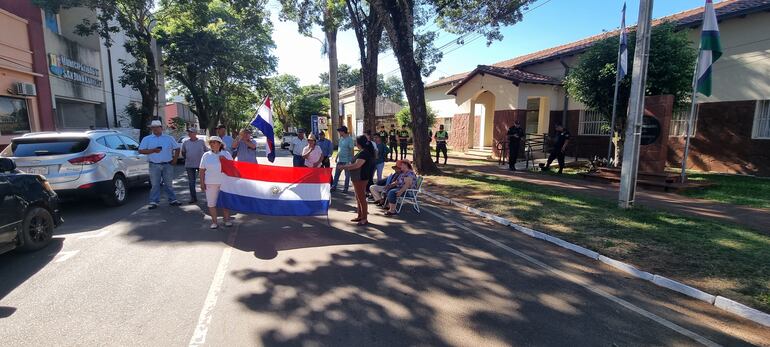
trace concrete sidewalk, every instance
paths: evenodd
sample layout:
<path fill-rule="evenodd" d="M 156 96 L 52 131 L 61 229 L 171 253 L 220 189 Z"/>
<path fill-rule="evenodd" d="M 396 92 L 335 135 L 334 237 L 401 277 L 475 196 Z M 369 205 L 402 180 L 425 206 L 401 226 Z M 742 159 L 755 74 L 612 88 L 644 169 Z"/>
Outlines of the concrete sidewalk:
<path fill-rule="evenodd" d="M 739 224 L 770 236 L 770 210 L 721 203 L 702 199 L 691 198 L 676 194 L 649 190 L 638 189 L 636 195 L 636 205 L 686 215 Z M 524 171 L 523 162 L 517 165 L 521 170 L 514 173 L 507 170 L 507 165 L 503 167 L 498 166 L 497 163 L 481 164 L 477 161 L 470 161 L 450 158 L 448 162 L 449 167 L 471 170 L 506 179 L 559 189 L 570 192 L 590 195 L 612 201 L 617 201 L 619 192 L 619 185 L 599 183 L 564 176 L 560 177 L 536 172 Z"/>

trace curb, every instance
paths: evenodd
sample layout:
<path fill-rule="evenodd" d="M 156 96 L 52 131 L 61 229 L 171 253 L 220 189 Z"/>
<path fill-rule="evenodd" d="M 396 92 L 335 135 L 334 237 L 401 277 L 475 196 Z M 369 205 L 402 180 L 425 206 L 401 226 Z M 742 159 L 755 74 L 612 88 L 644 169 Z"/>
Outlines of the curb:
<path fill-rule="evenodd" d="M 499 216 L 484 212 L 453 200 L 449 198 L 423 190 L 423 194 L 434 199 L 460 208 L 466 211 L 505 226 L 509 226 L 515 230 L 530 237 L 546 241 L 584 256 L 604 263 L 636 278 L 651 282 L 656 285 L 708 303 L 720 309 L 765 326 L 770 327 L 770 314 L 761 311 L 724 297 L 707 293 L 695 288 L 659 275 L 643 271 L 629 264 L 610 258 L 588 249 L 568 242 L 561 239 L 517 224 L 512 221 Z"/>

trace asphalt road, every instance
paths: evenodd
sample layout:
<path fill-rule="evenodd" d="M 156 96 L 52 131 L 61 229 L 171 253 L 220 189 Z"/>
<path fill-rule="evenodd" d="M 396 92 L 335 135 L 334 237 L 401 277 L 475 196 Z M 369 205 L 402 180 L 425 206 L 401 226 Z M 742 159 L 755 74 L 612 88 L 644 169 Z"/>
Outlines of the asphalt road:
<path fill-rule="evenodd" d="M 372 209 L 371 226 L 357 227 L 347 221 L 354 216 L 353 194 L 335 193 L 329 218 L 273 218 L 237 215 L 236 227 L 210 231 L 201 204 L 146 210 L 147 188 L 132 191 L 127 205 L 110 209 L 92 201 L 67 202 L 64 212 L 65 221 L 51 246 L 36 253 L 0 255 L 0 345 L 7 346 L 399 346 L 609 346 L 770 345 L 769 330 L 709 306 L 633 278 L 549 244 L 518 235 L 507 228 L 489 224 L 445 206 L 424 205 L 420 215 L 407 207 L 399 218 L 387 218 Z M 182 200 L 187 200 L 185 180 L 180 177 L 175 186 Z M 277 160 L 281 164 L 291 163 L 285 156 Z"/>

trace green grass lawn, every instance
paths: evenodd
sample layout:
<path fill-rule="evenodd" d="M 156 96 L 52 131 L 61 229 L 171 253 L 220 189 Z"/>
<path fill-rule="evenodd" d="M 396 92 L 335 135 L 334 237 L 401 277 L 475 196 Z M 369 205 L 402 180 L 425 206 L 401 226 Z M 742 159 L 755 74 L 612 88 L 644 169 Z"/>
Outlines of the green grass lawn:
<path fill-rule="evenodd" d="M 556 189 L 508 180 L 465 169 L 446 169 L 444 175 L 428 177 L 426 181 L 429 190 L 438 188 L 450 197 L 477 208 L 509 218 L 534 229 L 546 232 L 614 258 L 630 262 L 644 270 L 677 279 L 711 293 L 723 295 L 765 311 L 770 311 L 770 237 L 740 226 L 687 217 L 666 212 L 638 207 L 631 210 L 618 209 L 615 203 L 582 194 L 561 192 Z"/>
<path fill-rule="evenodd" d="M 702 173 L 690 173 L 687 178 L 694 181 L 700 181 L 704 180 L 712 182 L 717 185 L 699 190 L 685 191 L 683 195 L 696 198 L 700 198 L 732 204 L 743 205 L 759 208 L 770 209 L 770 179 L 747 176 L 733 175 L 725 175 Z"/>

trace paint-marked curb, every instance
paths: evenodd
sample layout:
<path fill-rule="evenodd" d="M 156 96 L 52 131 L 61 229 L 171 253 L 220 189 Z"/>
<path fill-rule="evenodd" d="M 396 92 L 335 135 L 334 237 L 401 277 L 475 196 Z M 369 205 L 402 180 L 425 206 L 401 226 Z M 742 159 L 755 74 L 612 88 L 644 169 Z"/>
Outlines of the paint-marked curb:
<path fill-rule="evenodd" d="M 710 304 L 714 304 L 716 298 L 715 296 L 692 287 L 659 275 L 654 275 L 652 282 L 657 285 L 662 287 L 667 288 L 708 303 Z"/>
<path fill-rule="evenodd" d="M 724 310 L 749 319 L 766 326 L 770 326 L 770 314 L 768 314 L 721 296 L 717 296 L 714 305 Z"/>
<path fill-rule="evenodd" d="M 458 202 L 446 197 L 426 191 L 422 193 L 436 200 L 452 205 L 479 216 L 505 226 L 509 226 L 517 231 L 534 238 L 546 241 L 567 249 L 579 254 L 606 264 L 637 278 L 649 281 L 659 286 L 711 304 L 723 310 L 766 326 L 770 327 L 770 314 L 758 310 L 729 299 L 704 292 L 698 289 L 664 277 L 640 270 L 629 264 L 607 257 L 596 252 L 568 242 L 556 237 L 519 225 L 512 221 L 496 215 L 491 214 Z"/>

